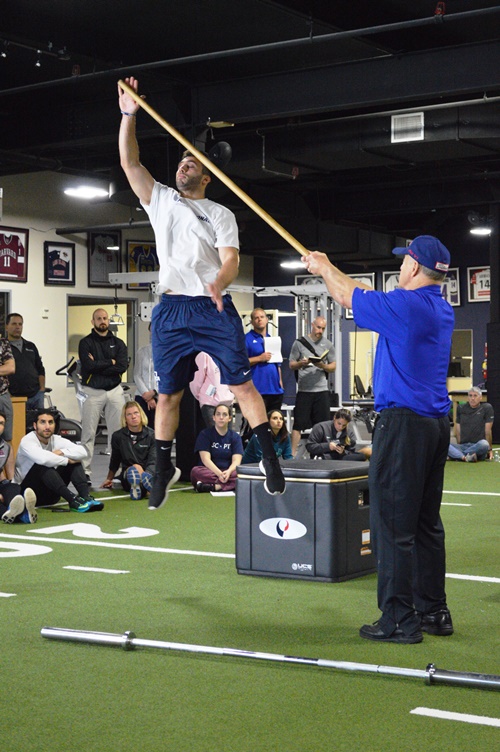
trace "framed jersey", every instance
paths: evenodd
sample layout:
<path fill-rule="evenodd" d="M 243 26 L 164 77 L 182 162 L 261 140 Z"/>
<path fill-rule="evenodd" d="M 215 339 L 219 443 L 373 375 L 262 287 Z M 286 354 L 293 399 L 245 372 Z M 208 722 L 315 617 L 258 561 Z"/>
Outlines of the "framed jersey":
<path fill-rule="evenodd" d="M 127 241 L 127 272 L 154 272 L 159 271 L 159 264 L 156 249 L 156 245 L 154 242 L 142 241 Z M 126 284 L 129 290 L 136 289 L 148 289 L 151 283 L 134 282 Z"/>
<path fill-rule="evenodd" d="M 27 282 L 28 257 L 28 246 L 29 230 L 0 226 L 0 279 L 18 282 Z"/>
<path fill-rule="evenodd" d="M 56 285 L 75 286 L 75 243 L 68 243 L 44 241 L 44 281 L 45 285 Z"/>
<path fill-rule="evenodd" d="M 109 283 L 109 273 L 122 272 L 121 255 L 121 232 L 104 231 L 100 232 L 88 232 L 88 287 L 115 287 Z"/>
<path fill-rule="evenodd" d="M 490 302 L 490 266 L 486 267 L 467 267 L 468 283 L 468 302 Z"/>

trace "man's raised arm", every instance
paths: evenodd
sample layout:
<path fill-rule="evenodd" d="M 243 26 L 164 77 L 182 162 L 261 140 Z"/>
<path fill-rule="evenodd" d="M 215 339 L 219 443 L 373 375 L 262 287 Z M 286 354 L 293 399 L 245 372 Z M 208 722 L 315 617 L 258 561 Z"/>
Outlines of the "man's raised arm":
<path fill-rule="evenodd" d="M 119 133 L 119 142 L 120 162 L 132 189 L 142 203 L 149 205 L 154 184 L 154 179 L 147 169 L 140 163 L 139 150 L 136 134 L 136 114 L 140 107 L 132 97 L 118 85 L 119 106 L 122 117 Z M 124 81 L 137 92 L 138 88 L 138 81 L 132 77 Z"/>

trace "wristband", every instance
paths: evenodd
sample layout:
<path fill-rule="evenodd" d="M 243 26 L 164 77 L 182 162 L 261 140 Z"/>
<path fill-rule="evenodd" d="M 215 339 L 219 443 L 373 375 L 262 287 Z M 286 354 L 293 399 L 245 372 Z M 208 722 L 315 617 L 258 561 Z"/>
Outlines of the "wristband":
<path fill-rule="evenodd" d="M 136 115 L 136 113 L 130 113 L 120 110 L 121 114 L 130 117 L 135 117 Z"/>

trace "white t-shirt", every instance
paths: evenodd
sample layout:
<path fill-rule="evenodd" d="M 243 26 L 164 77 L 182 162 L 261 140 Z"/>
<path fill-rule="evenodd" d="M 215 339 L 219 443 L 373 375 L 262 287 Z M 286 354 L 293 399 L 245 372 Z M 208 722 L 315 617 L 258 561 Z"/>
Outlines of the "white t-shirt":
<path fill-rule="evenodd" d="M 238 230 L 234 214 L 223 206 L 208 199 L 192 200 L 181 197 L 177 191 L 155 181 L 150 204 L 143 205 L 149 217 L 155 233 L 157 252 L 160 267 L 158 293 L 168 292 L 192 296 L 209 295 L 205 285 L 213 282 L 221 266 L 221 262 L 217 249 L 221 247 L 232 247 L 239 249 Z"/>

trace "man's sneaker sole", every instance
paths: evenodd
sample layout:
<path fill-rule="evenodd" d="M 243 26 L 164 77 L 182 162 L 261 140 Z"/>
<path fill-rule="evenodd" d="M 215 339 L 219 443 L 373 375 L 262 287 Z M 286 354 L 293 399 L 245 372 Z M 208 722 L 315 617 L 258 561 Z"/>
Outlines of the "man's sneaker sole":
<path fill-rule="evenodd" d="M 24 494 L 24 498 L 26 510 L 28 514 L 30 523 L 32 524 L 36 523 L 38 518 L 37 514 L 35 510 L 36 502 L 37 498 L 35 492 L 30 488 L 26 488 Z"/>
<path fill-rule="evenodd" d="M 4 523 L 8 524 L 12 524 L 18 516 L 22 514 L 25 508 L 25 501 L 22 495 L 17 495 L 10 501 L 8 510 L 3 514 L 1 518 Z"/>
<path fill-rule="evenodd" d="M 167 482 L 163 498 L 160 504 L 156 506 L 156 505 L 151 504 L 151 499 L 148 508 L 150 510 L 157 510 L 163 507 L 167 500 L 169 491 L 174 484 L 178 481 L 181 475 L 181 471 L 179 468 L 175 468 L 171 479 Z"/>

